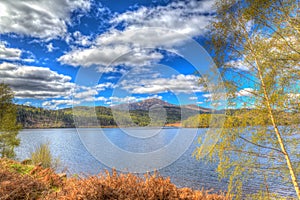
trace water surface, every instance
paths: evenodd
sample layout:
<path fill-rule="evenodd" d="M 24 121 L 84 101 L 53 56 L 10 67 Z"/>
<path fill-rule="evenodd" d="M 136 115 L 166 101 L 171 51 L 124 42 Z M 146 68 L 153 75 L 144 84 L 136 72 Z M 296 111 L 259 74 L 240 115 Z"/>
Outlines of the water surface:
<path fill-rule="evenodd" d="M 19 135 L 21 142 L 20 146 L 16 150 L 17 158 L 21 160 L 29 157 L 34 148 L 39 144 L 49 142 L 51 151 L 54 157 L 59 157 L 63 167 L 67 167 L 68 174 L 82 174 L 91 175 L 97 174 L 105 169 L 111 169 L 104 165 L 92 156 L 86 149 L 84 145 L 81 141 L 76 129 L 27 129 L 21 131 Z M 226 190 L 227 186 L 227 180 L 220 181 L 216 172 L 216 164 L 210 163 L 206 163 L 203 161 L 198 161 L 192 156 L 192 152 L 195 150 L 198 136 L 204 135 L 207 129 L 199 129 L 198 134 L 188 149 L 183 154 L 180 158 L 170 165 L 159 170 L 160 174 L 165 177 L 170 177 L 172 182 L 179 187 L 190 187 L 194 189 L 214 189 L 214 191 Z M 134 138 L 125 134 L 119 128 L 113 128 L 109 129 L 102 129 L 107 137 L 117 146 L 125 150 L 133 152 L 142 152 L 144 153 L 154 151 L 168 144 L 175 137 L 178 130 L 171 128 L 164 129 L 150 138 Z M 277 182 L 275 177 L 270 183 L 272 191 L 284 195 L 294 195 L 293 188 L 289 187 Z M 258 190 L 263 180 L 257 178 L 248 182 L 246 188 L 247 192 L 252 192 Z M 96 143 L 95 134 L 99 134 L 97 129 L 83 129 L 85 139 L 92 143 Z M 100 151 L 105 150 L 95 144 L 95 150 Z M 118 155 L 110 155 L 118 160 Z M 187 135 L 192 129 L 186 129 Z M 144 129 L 146 135 L 149 129 Z M 143 132 L 143 128 L 137 131 Z M 152 162 L 160 162 L 158 159 Z M 133 166 L 136 163 L 130 162 Z M 157 131 L 155 128 L 153 131 Z"/>

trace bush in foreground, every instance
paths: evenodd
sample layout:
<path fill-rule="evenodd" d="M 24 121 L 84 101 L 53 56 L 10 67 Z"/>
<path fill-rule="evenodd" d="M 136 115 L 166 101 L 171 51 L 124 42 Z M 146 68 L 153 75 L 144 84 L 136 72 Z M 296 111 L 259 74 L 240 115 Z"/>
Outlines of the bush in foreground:
<path fill-rule="evenodd" d="M 92 176 L 85 179 L 79 180 L 75 178 L 68 180 L 66 186 L 56 194 L 50 195 L 50 200 L 53 196 L 59 199 L 88 199 L 92 200 L 101 199 L 138 199 L 142 200 L 145 199 L 149 200 L 166 199 L 181 199 L 222 200 L 226 199 L 225 196 L 213 194 L 203 191 L 197 191 L 186 188 L 179 189 L 175 185 L 171 183 L 169 178 L 166 179 L 160 176 L 155 175 L 145 175 L 144 178 L 136 176 L 132 174 L 118 174 L 115 170 L 111 173 L 107 172 L 105 174 L 101 174 L 97 176 Z"/>
<path fill-rule="evenodd" d="M 51 168 L 55 169 L 59 166 L 59 162 L 60 162 L 58 158 L 53 158 L 52 154 L 51 153 L 49 143 L 47 142 L 48 143 L 41 144 L 35 148 L 35 151 L 31 152 L 30 160 L 32 161 L 32 164 L 36 165 L 40 163 L 41 163 L 44 168 Z"/>
<path fill-rule="evenodd" d="M 43 168 L 39 166 L 23 165 L 14 161 L 6 159 L 0 159 L 0 199 L 66 199 L 81 199 L 98 200 L 127 199 L 129 200 L 134 199 L 141 200 L 145 199 L 149 200 L 166 199 L 164 200 L 174 199 L 213 200 L 224 200 L 228 199 L 223 195 L 211 194 L 206 191 L 199 191 L 186 188 L 178 188 L 170 182 L 170 179 L 159 176 L 155 174 L 151 175 L 147 174 L 141 177 L 131 174 L 118 174 L 114 169 L 112 173 L 107 172 L 100 174 L 97 176 L 92 176 L 85 178 L 69 178 L 67 179 L 57 174 L 50 168 Z"/>

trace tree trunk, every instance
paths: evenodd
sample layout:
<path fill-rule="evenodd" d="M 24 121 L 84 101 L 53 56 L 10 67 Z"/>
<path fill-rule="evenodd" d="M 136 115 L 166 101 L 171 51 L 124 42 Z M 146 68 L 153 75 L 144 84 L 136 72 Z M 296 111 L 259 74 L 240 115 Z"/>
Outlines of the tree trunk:
<path fill-rule="evenodd" d="M 261 69 L 258 62 L 256 58 L 255 57 L 255 62 L 259 75 L 259 79 L 260 79 L 263 90 L 264 95 L 266 102 L 267 108 L 272 124 L 273 127 L 279 144 L 282 152 L 283 153 L 289 170 L 293 185 L 297 195 L 298 199 L 300 200 L 300 191 L 298 182 L 297 177 L 293 168 L 291 160 L 289 155 L 287 151 L 280 132 L 278 128 L 277 124 L 275 120 L 272 108 L 270 104 L 270 100 L 267 92 L 264 80 L 262 74 Z"/>

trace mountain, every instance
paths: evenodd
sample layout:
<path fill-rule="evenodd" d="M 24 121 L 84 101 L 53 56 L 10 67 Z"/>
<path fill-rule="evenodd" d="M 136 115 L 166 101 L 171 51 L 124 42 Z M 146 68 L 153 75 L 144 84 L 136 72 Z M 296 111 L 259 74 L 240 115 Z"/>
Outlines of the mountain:
<path fill-rule="evenodd" d="M 155 106 L 172 107 L 176 107 L 176 105 L 171 104 L 162 100 L 155 98 L 150 98 L 152 99 L 148 99 L 138 102 L 126 104 L 122 104 L 114 106 L 112 107 L 116 109 L 124 110 L 128 108 L 130 110 L 143 110 L 148 111 L 151 107 Z"/>
<path fill-rule="evenodd" d="M 209 113 L 211 112 L 211 109 L 200 107 L 196 105 L 185 105 L 181 106 L 173 104 L 171 104 L 160 99 L 154 98 L 150 98 L 152 99 L 148 99 L 138 102 L 137 102 L 126 104 L 122 104 L 114 106 L 113 109 L 125 112 L 126 112 L 127 109 L 133 115 L 142 117 L 146 115 L 148 116 L 148 111 L 155 112 L 163 112 L 163 109 L 166 113 L 166 119 L 167 123 L 176 123 L 198 114 Z"/>
<path fill-rule="evenodd" d="M 130 109 L 128 110 L 144 110 L 148 111 L 151 107 L 157 106 L 161 106 L 165 108 L 180 108 L 180 107 L 185 109 L 197 111 L 201 112 L 206 113 L 212 112 L 212 110 L 208 108 L 201 107 L 194 104 L 183 105 L 179 106 L 174 104 L 171 104 L 160 99 L 154 98 L 150 98 L 152 99 L 148 99 L 138 102 L 126 104 L 122 104 L 114 106 L 112 107 L 114 108 L 122 110 L 128 108 Z"/>

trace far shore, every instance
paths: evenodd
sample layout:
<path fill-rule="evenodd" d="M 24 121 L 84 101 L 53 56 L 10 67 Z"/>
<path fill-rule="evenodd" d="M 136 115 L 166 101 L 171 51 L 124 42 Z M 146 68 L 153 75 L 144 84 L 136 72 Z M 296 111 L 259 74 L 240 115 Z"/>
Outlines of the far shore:
<path fill-rule="evenodd" d="M 67 128 L 65 129 L 70 128 L 135 128 L 137 127 L 124 126 L 120 127 L 120 126 L 113 125 L 111 126 L 81 126 L 77 127 L 73 126 L 67 127 L 60 127 L 54 126 L 50 127 L 52 126 L 46 127 L 26 127 L 22 129 L 62 129 Z M 178 128 L 182 128 L 181 123 L 177 122 L 179 123 L 175 123 L 165 124 L 163 127 L 173 128 L 171 127 Z M 162 127 L 157 127 L 153 126 L 153 128 L 160 128 Z M 147 127 L 146 125 L 145 127 Z"/>

